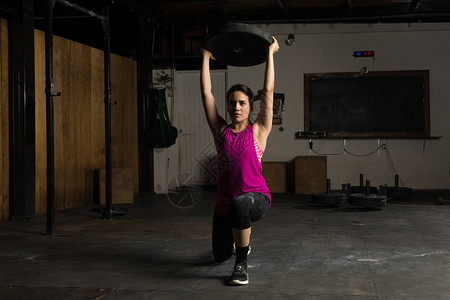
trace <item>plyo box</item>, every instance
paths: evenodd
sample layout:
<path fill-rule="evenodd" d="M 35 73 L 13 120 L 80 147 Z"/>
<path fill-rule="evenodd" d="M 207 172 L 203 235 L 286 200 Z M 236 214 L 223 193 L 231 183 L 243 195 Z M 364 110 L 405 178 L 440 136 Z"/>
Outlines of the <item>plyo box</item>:
<path fill-rule="evenodd" d="M 133 168 L 112 168 L 112 204 L 119 204 L 134 203 L 133 178 Z M 106 173 L 105 168 L 101 168 L 94 171 L 94 204 L 106 204 L 106 189 L 105 191 L 106 183 Z"/>
<path fill-rule="evenodd" d="M 326 192 L 327 166 L 327 156 L 298 156 L 288 163 L 288 190 L 297 194 L 307 195 L 315 193 Z"/>
<path fill-rule="evenodd" d="M 286 193 L 287 189 L 286 177 L 287 163 L 285 162 L 263 162 L 262 166 L 263 172 L 263 176 L 269 189 L 271 193 Z"/>

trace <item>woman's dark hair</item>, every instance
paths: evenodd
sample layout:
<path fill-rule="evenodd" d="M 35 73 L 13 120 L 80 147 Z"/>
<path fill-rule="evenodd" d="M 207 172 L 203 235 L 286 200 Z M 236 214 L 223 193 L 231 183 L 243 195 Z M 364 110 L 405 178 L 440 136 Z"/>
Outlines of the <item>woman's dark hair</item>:
<path fill-rule="evenodd" d="M 242 92 L 243 93 L 247 96 L 248 96 L 249 103 L 252 104 L 253 102 L 253 93 L 249 87 L 245 85 L 241 84 L 237 84 L 230 87 L 230 88 L 227 93 L 227 102 L 229 98 L 229 97 L 233 92 L 238 91 Z"/>

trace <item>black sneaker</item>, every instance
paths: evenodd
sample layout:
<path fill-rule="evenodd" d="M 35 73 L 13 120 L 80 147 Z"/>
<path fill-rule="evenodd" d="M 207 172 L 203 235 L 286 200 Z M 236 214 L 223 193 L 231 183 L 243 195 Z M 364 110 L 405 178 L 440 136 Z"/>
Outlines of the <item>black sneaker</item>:
<path fill-rule="evenodd" d="M 245 285 L 249 283 L 248 277 L 247 266 L 247 262 L 242 262 L 236 265 L 235 264 L 229 283 L 231 285 Z"/>

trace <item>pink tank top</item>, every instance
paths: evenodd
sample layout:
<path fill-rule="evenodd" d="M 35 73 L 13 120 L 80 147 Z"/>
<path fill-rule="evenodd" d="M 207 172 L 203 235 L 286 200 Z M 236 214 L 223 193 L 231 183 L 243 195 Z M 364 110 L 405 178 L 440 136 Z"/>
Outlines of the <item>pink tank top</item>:
<path fill-rule="evenodd" d="M 215 207 L 215 212 L 220 215 L 225 215 L 230 212 L 232 199 L 242 194 L 250 192 L 259 192 L 271 198 L 270 192 L 262 175 L 262 151 L 256 141 L 251 124 L 249 124 L 244 130 L 238 133 L 234 132 L 229 126 L 222 133 L 218 146 L 218 163 L 219 169 L 218 192 L 218 198 Z"/>

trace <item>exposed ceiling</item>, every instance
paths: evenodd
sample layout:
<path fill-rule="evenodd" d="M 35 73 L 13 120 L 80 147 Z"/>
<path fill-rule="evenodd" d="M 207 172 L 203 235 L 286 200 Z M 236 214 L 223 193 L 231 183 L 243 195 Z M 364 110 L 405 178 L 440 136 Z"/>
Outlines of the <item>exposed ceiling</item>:
<path fill-rule="evenodd" d="M 143 23 L 151 24 L 153 33 L 150 38 L 154 41 L 152 45 L 156 55 L 165 56 L 173 54 L 170 49 L 175 49 L 175 56 L 192 55 L 186 54 L 185 43 L 176 41 L 185 38 L 186 27 L 192 32 L 198 29 L 202 35 L 207 27 L 228 22 L 258 23 L 409 23 L 450 22 L 450 0 L 254 0 L 220 0 L 210 1 L 188 0 L 183 1 L 177 0 L 64 0 L 102 15 L 104 6 L 110 6 L 111 16 L 111 48 L 113 52 L 133 58 L 139 49 Z M 67 5 L 62 4 L 63 0 L 55 0 L 54 15 L 54 33 L 101 49 L 103 45 L 103 31 L 100 21 Z M 27 0 L 34 3 L 35 26 L 40 29 L 45 29 L 44 3 L 48 0 Z M 0 11 L 7 11 L 12 4 L 0 5 Z M 16 0 L 4 0 L 13 4 Z"/>
<path fill-rule="evenodd" d="M 168 0 L 119 0 L 145 12 L 154 20 L 171 23 L 221 23 L 231 21 L 253 23 L 308 23 L 331 22 L 450 22 L 450 0 L 444 0 L 259 0 L 255 1 L 243 0 L 190 1 Z"/>

